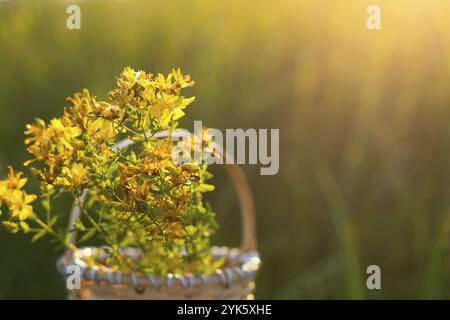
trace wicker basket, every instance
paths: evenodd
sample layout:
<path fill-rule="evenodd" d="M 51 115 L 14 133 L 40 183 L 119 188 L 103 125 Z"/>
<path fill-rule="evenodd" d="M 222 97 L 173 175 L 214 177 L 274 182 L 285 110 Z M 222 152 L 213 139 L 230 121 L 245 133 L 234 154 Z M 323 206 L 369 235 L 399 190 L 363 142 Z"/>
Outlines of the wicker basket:
<path fill-rule="evenodd" d="M 213 247 L 211 254 L 213 259 L 226 258 L 225 267 L 216 270 L 211 274 L 194 274 L 187 276 L 172 274 L 161 276 L 149 274 L 115 272 L 107 268 L 90 267 L 85 261 L 94 256 L 101 262 L 103 258 L 101 248 L 90 247 L 79 249 L 75 251 L 68 250 L 57 262 L 58 269 L 65 278 L 69 275 L 66 271 L 68 266 L 78 266 L 81 273 L 81 288 L 77 290 L 69 290 L 69 299 L 132 299 L 141 300 L 146 299 L 165 300 L 190 299 L 194 300 L 211 299 L 253 299 L 254 281 L 255 276 L 260 266 L 260 259 L 256 247 L 256 228 L 253 197 L 245 175 L 239 166 L 226 164 L 225 166 L 237 190 L 240 203 L 242 222 L 242 244 L 240 248 Z M 80 215 L 80 207 L 73 205 L 69 228 L 73 231 L 73 225 Z M 122 253 L 136 259 L 140 258 L 138 252 L 133 248 L 125 248 Z M 122 149 L 135 143 L 127 139 L 117 144 L 117 148 Z M 76 243 L 76 234 L 72 232 L 70 241 L 74 244 Z M 160 138 L 167 137 L 167 131 L 156 134 Z M 80 199 L 83 203 L 88 195 L 86 190 Z M 178 135 L 177 131 L 172 135 Z"/>

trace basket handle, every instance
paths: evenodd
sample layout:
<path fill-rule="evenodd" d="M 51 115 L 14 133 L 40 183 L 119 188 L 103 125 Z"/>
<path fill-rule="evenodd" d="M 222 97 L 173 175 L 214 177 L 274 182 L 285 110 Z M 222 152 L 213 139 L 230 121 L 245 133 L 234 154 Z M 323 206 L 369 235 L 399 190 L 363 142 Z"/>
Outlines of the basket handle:
<path fill-rule="evenodd" d="M 242 168 L 235 164 L 226 164 L 227 154 L 225 150 L 225 154 L 221 154 L 226 171 L 231 178 L 238 195 L 238 198 L 240 205 L 242 229 L 241 250 L 244 252 L 248 252 L 256 250 L 257 246 L 256 233 L 256 220 L 253 196 L 250 185 Z M 70 243 L 76 245 L 77 234 L 74 225 L 75 223 L 81 215 L 81 210 L 75 202 L 72 207 L 69 221 Z M 128 139 L 124 139 L 116 144 L 113 148 L 118 150 L 122 150 L 129 146 L 135 144 L 135 141 Z M 165 138 L 169 137 L 169 131 L 162 131 L 152 136 L 155 138 Z M 80 203 L 85 203 L 88 195 L 88 191 L 86 188 L 80 197 Z M 173 139 L 181 137 L 185 131 L 175 130 L 172 134 Z"/>

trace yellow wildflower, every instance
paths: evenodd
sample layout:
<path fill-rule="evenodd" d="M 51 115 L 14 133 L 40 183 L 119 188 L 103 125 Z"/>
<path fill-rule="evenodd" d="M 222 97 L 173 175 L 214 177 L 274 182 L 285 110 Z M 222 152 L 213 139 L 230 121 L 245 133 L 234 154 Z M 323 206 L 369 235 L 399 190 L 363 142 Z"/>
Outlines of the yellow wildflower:
<path fill-rule="evenodd" d="M 169 78 L 173 77 L 177 86 L 181 88 L 185 88 L 194 86 L 195 82 L 192 80 L 190 75 L 183 75 L 181 72 L 180 68 L 176 69 L 173 69 L 171 75 L 170 73 Z"/>
<path fill-rule="evenodd" d="M 141 87 L 145 87 L 149 85 L 149 78 L 152 77 L 152 74 L 148 74 L 141 70 L 137 71 L 136 71 L 129 67 L 128 67 L 124 69 L 117 81 L 118 86 L 123 89 L 132 89 L 136 87 L 136 85 L 140 85 Z"/>
<path fill-rule="evenodd" d="M 6 200 L 10 211 L 13 218 L 17 218 L 22 221 L 28 218 L 33 215 L 33 209 L 31 205 L 28 205 L 37 199 L 37 195 L 29 195 L 24 192 L 20 190 L 11 190 L 9 194 L 9 199 Z"/>
<path fill-rule="evenodd" d="M 82 164 L 75 164 L 71 169 L 70 176 L 75 187 L 79 187 L 85 185 L 87 182 L 88 172 L 84 167 Z"/>
<path fill-rule="evenodd" d="M 66 99 L 71 102 L 72 102 L 73 106 L 70 108 L 70 112 L 74 117 L 79 119 L 83 119 L 89 115 L 92 111 L 92 107 L 91 103 L 92 99 L 90 94 L 88 90 L 84 89 L 81 93 L 75 93 L 73 98 L 70 97 Z"/>
<path fill-rule="evenodd" d="M 6 180 L 4 180 L 6 184 L 6 188 L 12 190 L 16 189 L 20 189 L 26 184 L 27 180 L 26 178 L 22 178 L 23 173 L 21 172 L 15 173 L 13 168 L 10 165 L 8 168 L 8 176 Z"/>
<path fill-rule="evenodd" d="M 101 118 L 90 122 L 87 128 L 88 137 L 97 144 L 104 144 L 111 143 L 111 140 L 119 133 L 112 122 Z"/>
<path fill-rule="evenodd" d="M 5 203 L 8 207 L 11 214 L 11 217 L 22 221 L 25 220 L 34 214 L 32 206 L 30 204 L 37 199 L 37 195 L 29 194 L 21 190 L 26 183 L 28 179 L 22 177 L 23 173 L 19 172 L 15 173 L 12 167 L 8 167 L 8 175 L 6 179 L 0 181 L 0 203 Z"/>
<path fill-rule="evenodd" d="M 64 186 L 68 187 L 72 189 L 84 188 L 88 181 L 88 172 L 82 164 L 78 163 L 71 166 L 73 167 L 64 167 L 62 170 L 62 176 L 56 179 L 55 184 Z"/>
<path fill-rule="evenodd" d="M 195 100 L 195 97 L 188 98 L 178 97 L 173 95 L 167 94 L 162 94 L 160 98 L 150 107 L 148 113 L 151 118 L 155 118 L 159 120 L 161 125 L 166 128 L 171 120 L 177 120 L 184 116 L 183 108 L 184 109 Z"/>
<path fill-rule="evenodd" d="M 73 150 L 72 140 L 82 134 L 81 128 L 71 125 L 69 120 L 64 117 L 62 118 L 55 118 L 51 120 L 48 128 L 52 133 L 53 139 L 57 146 L 59 151 L 61 151 L 65 148 L 68 150 Z"/>

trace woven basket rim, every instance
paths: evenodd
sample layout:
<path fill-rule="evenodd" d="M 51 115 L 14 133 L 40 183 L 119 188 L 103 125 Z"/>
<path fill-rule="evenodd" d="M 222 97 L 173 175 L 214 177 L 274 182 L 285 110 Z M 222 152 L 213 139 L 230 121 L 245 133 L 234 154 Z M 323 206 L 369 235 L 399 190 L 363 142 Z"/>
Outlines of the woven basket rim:
<path fill-rule="evenodd" d="M 75 251 L 69 251 L 57 260 L 57 267 L 59 272 L 66 278 L 73 273 L 67 271 L 69 266 L 75 266 L 79 267 L 81 279 L 85 281 L 91 281 L 95 283 L 132 286 L 138 290 L 146 287 L 149 285 L 155 289 L 167 288 L 178 286 L 182 289 L 187 289 L 197 287 L 213 286 L 218 284 L 224 287 L 228 287 L 235 283 L 252 281 L 260 267 L 261 261 L 259 253 L 256 251 L 245 252 L 237 248 L 219 247 L 215 246 L 211 248 L 211 254 L 213 258 L 219 258 L 224 257 L 233 266 L 220 268 L 209 274 L 193 274 L 186 276 L 170 273 L 164 276 L 148 273 L 144 274 L 140 273 L 115 271 L 105 266 L 101 268 L 97 266 L 89 266 L 85 261 L 86 258 L 92 256 L 102 249 L 101 247 L 82 247 Z M 125 248 L 124 252 L 132 253 L 137 251 L 133 248 Z"/>

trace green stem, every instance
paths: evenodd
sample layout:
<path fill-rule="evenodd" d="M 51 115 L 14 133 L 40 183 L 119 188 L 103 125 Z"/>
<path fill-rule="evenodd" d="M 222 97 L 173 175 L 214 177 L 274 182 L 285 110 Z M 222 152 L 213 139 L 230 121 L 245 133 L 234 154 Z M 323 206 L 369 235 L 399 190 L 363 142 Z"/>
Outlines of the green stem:
<path fill-rule="evenodd" d="M 56 231 L 36 216 L 34 216 L 33 220 L 40 226 L 45 230 L 51 235 L 57 238 L 62 244 L 66 246 L 71 250 L 73 251 L 77 249 L 76 246 L 71 243 L 66 243 L 65 239 L 60 236 Z"/>

